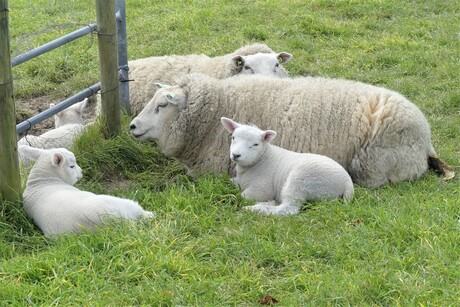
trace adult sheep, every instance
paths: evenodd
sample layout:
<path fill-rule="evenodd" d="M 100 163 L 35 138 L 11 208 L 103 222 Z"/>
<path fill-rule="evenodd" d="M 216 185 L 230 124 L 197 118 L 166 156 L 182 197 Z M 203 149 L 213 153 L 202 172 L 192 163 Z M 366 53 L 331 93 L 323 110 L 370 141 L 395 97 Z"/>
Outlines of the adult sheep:
<path fill-rule="evenodd" d="M 275 53 L 271 48 L 264 44 L 257 43 L 245 46 L 231 53 L 222 56 L 210 57 L 204 54 L 198 55 L 175 55 L 151 57 L 128 61 L 129 70 L 130 88 L 130 101 L 132 114 L 137 116 L 154 94 L 156 89 L 153 83 L 171 83 L 178 76 L 193 72 L 202 73 L 221 79 L 230 77 L 239 74 L 261 74 L 282 77 L 289 76 L 283 66 L 291 60 L 292 55 L 286 52 Z"/>
<path fill-rule="evenodd" d="M 262 76 L 243 76 L 221 80 L 200 74 L 191 74 L 180 78 L 177 85 L 159 90 L 146 107 L 130 124 L 131 134 L 141 141 L 151 139 L 155 140 L 166 156 L 176 158 L 187 166 L 193 173 L 233 171 L 227 150 L 230 145 L 229 138 L 225 130 L 220 124 L 220 117 L 226 116 L 257 125 L 270 127 L 280 133 L 274 144 L 292 151 L 325 155 L 339 162 L 348 172 L 355 183 L 365 187 L 377 187 L 390 183 L 418 178 L 424 174 L 429 167 L 442 174 L 446 180 L 452 178 L 455 173 L 439 159 L 431 143 L 430 127 L 422 112 L 412 103 L 398 93 L 387 89 L 352 81 L 317 77 L 273 78 Z"/>

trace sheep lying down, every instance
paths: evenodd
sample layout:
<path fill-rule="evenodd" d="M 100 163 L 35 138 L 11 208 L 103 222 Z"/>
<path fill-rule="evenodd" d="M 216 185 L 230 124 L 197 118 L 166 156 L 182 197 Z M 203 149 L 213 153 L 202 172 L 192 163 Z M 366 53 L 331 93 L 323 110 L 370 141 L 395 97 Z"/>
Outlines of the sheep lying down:
<path fill-rule="evenodd" d="M 266 215 L 290 215 L 299 213 L 303 203 L 310 200 L 332 199 L 341 198 L 347 200 L 352 198 L 354 191 L 353 182 L 349 175 L 341 165 L 326 156 L 314 154 L 292 152 L 271 144 L 276 136 L 276 132 L 271 130 L 263 131 L 254 126 L 242 125 L 228 118 L 221 117 L 222 124 L 232 135 L 230 150 L 230 159 L 236 163 L 236 176 L 232 181 L 242 189 L 242 196 L 248 199 L 256 200 L 257 204 L 244 208 Z M 274 205 L 274 201 L 279 205 Z"/>
<path fill-rule="evenodd" d="M 65 148 L 51 149 L 40 149 L 22 145 L 18 150 L 30 159 L 36 161 L 28 178 L 23 196 L 24 208 L 27 214 L 46 236 L 68 233 L 77 233 L 83 228 L 93 229 L 107 221 L 116 218 L 121 218 L 133 220 L 145 217 L 150 218 L 155 217 L 152 212 L 143 210 L 137 202 L 130 200 L 107 195 L 97 195 L 93 193 L 80 190 L 73 186 L 82 176 L 81 168 L 77 164 L 74 154 Z"/>
<path fill-rule="evenodd" d="M 281 77 L 289 76 L 283 66 L 292 59 L 292 54 L 285 52 L 275 52 L 265 44 L 256 43 L 250 45 L 244 46 L 229 54 L 213 57 L 202 54 L 180 55 L 157 56 L 132 60 L 128 62 L 129 70 L 130 88 L 130 101 L 132 114 L 137 116 L 154 94 L 156 90 L 153 83 L 171 83 L 176 77 L 193 72 L 203 73 L 221 79 L 230 77 L 240 74 L 260 74 Z"/>
<path fill-rule="evenodd" d="M 37 136 L 31 135 L 25 135 L 17 142 L 18 146 L 23 145 L 27 145 L 33 147 L 45 149 L 50 148 L 64 148 L 71 149 L 76 139 L 85 129 L 85 123 L 83 117 L 83 112 L 86 110 L 88 98 L 85 98 L 84 100 L 73 105 L 54 115 L 55 128 Z M 19 153 L 19 161 L 28 169 L 31 161 L 20 152 Z M 55 104 L 50 104 L 51 108 Z"/>
<path fill-rule="evenodd" d="M 353 81 L 316 77 L 272 78 L 260 75 L 235 77 L 221 80 L 201 74 L 190 74 L 179 79 L 176 85 L 159 89 L 144 109 L 130 124 L 131 134 L 141 141 L 154 139 L 165 155 L 177 159 L 187 166 L 192 174 L 211 172 L 228 172 L 233 175 L 234 169 L 227 152 L 230 142 L 227 133 L 220 123 L 220 117 L 225 116 L 262 127 L 270 127 L 279 133 L 273 144 L 295 152 L 322 154 L 332 158 L 345 168 L 355 183 L 365 187 L 377 187 L 391 183 L 419 178 L 430 168 L 441 174 L 447 180 L 455 175 L 450 167 L 440 160 L 431 143 L 431 131 L 425 116 L 415 105 L 398 93 L 387 89 Z"/>

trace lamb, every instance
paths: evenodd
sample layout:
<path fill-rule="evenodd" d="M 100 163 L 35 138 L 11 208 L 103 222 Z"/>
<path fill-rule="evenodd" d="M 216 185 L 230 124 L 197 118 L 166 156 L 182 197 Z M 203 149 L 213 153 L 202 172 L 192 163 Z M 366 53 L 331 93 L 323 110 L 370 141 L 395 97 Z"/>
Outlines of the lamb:
<path fill-rule="evenodd" d="M 77 103 L 58 113 L 54 116 L 55 124 L 55 129 L 50 130 L 38 136 L 26 135 L 18 141 L 18 146 L 22 145 L 26 145 L 38 148 L 46 149 L 53 148 L 61 148 L 71 149 L 76 139 L 85 129 L 85 123 L 83 119 L 83 113 L 87 106 L 88 99 L 86 98 L 82 101 Z M 30 160 L 19 152 L 19 159 L 25 167 L 27 169 L 30 165 Z M 54 106 L 50 103 L 50 107 Z"/>
<path fill-rule="evenodd" d="M 225 130 L 220 123 L 220 117 L 225 116 L 260 126 L 270 126 L 280 134 L 273 144 L 292 151 L 313 153 L 325 155 L 335 160 L 347 170 L 354 182 L 363 187 L 376 187 L 404 180 L 416 179 L 423 175 L 429 167 L 443 175 L 445 179 L 451 179 L 455 174 L 449 166 L 439 159 L 431 143 L 430 127 L 422 112 L 412 103 L 396 92 L 383 88 L 354 81 L 316 77 L 274 78 L 263 76 L 241 76 L 220 80 L 201 74 L 191 74 L 180 78 L 177 85 L 159 90 L 145 108 L 130 124 L 131 134 L 139 140 L 154 140 L 166 156 L 174 158 L 185 164 L 193 175 L 209 172 L 235 172 L 226 151 L 230 144 Z"/>
<path fill-rule="evenodd" d="M 265 215 L 287 215 L 298 214 L 303 203 L 310 200 L 334 199 L 339 198 L 350 200 L 354 193 L 354 189 L 352 179 L 342 166 L 335 161 L 325 156 L 316 154 L 292 152 L 271 144 L 277 134 L 272 130 L 263 131 L 256 127 L 240 124 L 226 117 L 221 117 L 223 127 L 233 135 L 230 148 L 230 160 L 236 163 L 236 176 L 233 181 L 243 190 L 242 197 L 255 200 L 259 203 L 244 208 Z M 273 201 L 280 205 L 273 205 Z"/>
<path fill-rule="evenodd" d="M 280 77 L 287 77 L 288 75 L 283 65 L 287 63 L 292 59 L 292 55 L 286 52 L 276 53 L 266 45 L 257 43 L 243 47 L 229 54 L 223 56 L 211 57 L 204 55 L 179 55 L 152 57 L 128 61 L 129 71 L 130 87 L 130 99 L 131 111 L 133 115 L 138 115 L 147 103 L 153 96 L 156 90 L 153 83 L 170 83 L 178 76 L 193 72 L 200 72 L 221 79 L 230 77 L 239 74 L 259 74 L 272 75 Z"/>
<path fill-rule="evenodd" d="M 32 160 L 36 160 L 29 176 L 23 196 L 24 206 L 26 213 L 46 236 L 58 235 L 68 233 L 77 233 L 84 228 L 93 229 L 114 218 L 123 218 L 133 220 L 145 217 L 151 218 L 155 215 L 149 211 L 144 211 L 138 203 L 131 200 L 107 195 L 97 195 L 90 192 L 82 191 L 73 186 L 82 176 L 81 168 L 77 164 L 74 154 L 65 148 L 51 149 L 40 149 L 21 145 L 18 150 Z"/>

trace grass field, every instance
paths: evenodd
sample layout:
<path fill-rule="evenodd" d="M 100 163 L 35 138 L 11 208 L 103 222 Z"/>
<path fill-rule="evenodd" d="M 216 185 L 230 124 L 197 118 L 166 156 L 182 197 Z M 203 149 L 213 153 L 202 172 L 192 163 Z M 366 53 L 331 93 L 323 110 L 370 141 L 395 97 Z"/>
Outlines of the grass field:
<path fill-rule="evenodd" d="M 46 238 L 25 216 L 21 203 L 0 202 L 0 305 L 84 305 L 88 306 L 147 305 L 256 305 L 266 294 L 275 298 L 280 306 L 369 306 L 460 306 L 460 178 L 445 182 L 431 172 L 419 180 L 373 189 L 356 188 L 354 201 L 346 204 L 338 201 L 313 203 L 297 216 L 280 218 L 259 216 L 239 209 L 249 204 L 224 174 L 213 174 L 191 179 L 180 164 L 164 157 L 153 143 L 139 143 L 128 134 L 129 116 L 123 116 L 123 133 L 113 140 L 103 140 L 96 126 L 80 138 L 74 150 L 85 176 L 77 186 L 82 189 L 135 199 L 147 209 L 158 213 L 155 220 L 110 225 L 95 233 Z M 153 1 L 131 0 L 127 3 L 128 27 L 128 49 L 130 59 L 155 55 L 201 53 L 220 56 L 251 42 L 264 42 L 277 51 L 288 51 L 295 56 L 286 67 L 292 76 L 308 74 L 357 80 L 386 87 L 400 92 L 421 108 L 431 124 L 433 144 L 441 157 L 459 173 L 460 141 L 460 28 L 460 5 L 455 1 L 395 1 L 257 0 L 253 1 L 201 0 Z M 63 98 L 98 81 L 97 36 L 89 36 L 13 69 L 15 97 L 26 100 L 38 97 Z M 94 1 L 14 0 L 9 3 L 11 49 L 14 56 L 96 20 Z"/>

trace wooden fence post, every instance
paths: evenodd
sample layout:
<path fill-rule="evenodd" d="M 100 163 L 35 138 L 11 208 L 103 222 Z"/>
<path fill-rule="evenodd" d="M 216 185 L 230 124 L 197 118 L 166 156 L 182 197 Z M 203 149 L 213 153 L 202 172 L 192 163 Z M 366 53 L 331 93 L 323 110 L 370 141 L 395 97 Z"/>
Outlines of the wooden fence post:
<path fill-rule="evenodd" d="M 21 184 L 19 170 L 17 150 L 17 145 L 15 109 L 13 94 L 13 81 L 10 54 L 8 22 L 8 0 L 0 0 L 0 192 L 7 201 L 14 201 L 22 198 L 21 189 Z"/>
<path fill-rule="evenodd" d="M 106 127 L 106 137 L 116 136 L 121 128 L 120 98 L 119 89 L 118 62 L 117 33 L 115 0 L 96 0 L 97 25 L 98 33 L 98 42 L 100 66 L 101 89 L 102 119 L 103 126 Z"/>

